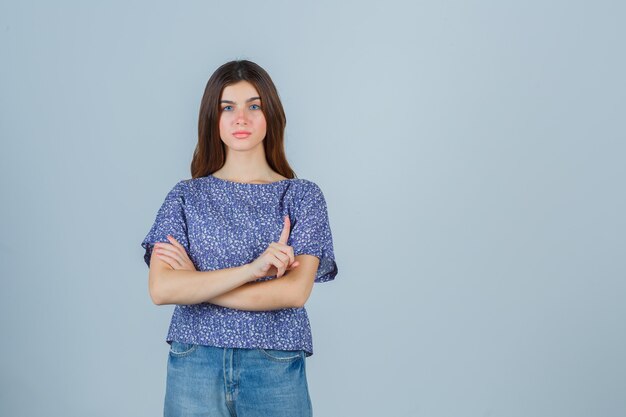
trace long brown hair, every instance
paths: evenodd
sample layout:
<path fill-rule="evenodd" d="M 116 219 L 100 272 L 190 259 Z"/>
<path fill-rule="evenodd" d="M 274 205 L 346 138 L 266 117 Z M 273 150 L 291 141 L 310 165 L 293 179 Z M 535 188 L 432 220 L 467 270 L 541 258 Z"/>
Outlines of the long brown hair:
<path fill-rule="evenodd" d="M 286 116 L 275 86 L 267 72 L 256 63 L 246 60 L 234 60 L 221 65 L 211 76 L 206 85 L 199 112 L 198 135 L 198 142 L 194 151 L 191 167 L 192 178 L 196 178 L 206 176 L 221 168 L 226 160 L 226 148 L 220 137 L 219 128 L 219 120 L 221 113 L 220 99 L 224 88 L 243 80 L 250 82 L 258 92 L 262 105 L 262 110 L 266 120 L 267 129 L 263 144 L 267 162 L 272 169 L 288 179 L 296 177 L 286 158 L 284 148 L 284 132 L 286 124 Z"/>

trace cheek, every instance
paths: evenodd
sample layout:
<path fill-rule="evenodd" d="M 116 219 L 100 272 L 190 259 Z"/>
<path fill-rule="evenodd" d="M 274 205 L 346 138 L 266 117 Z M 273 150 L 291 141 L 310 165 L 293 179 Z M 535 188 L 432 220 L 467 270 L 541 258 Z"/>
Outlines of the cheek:
<path fill-rule="evenodd" d="M 227 134 L 229 130 L 229 125 L 230 125 L 226 117 L 220 117 L 218 126 L 219 124 L 220 137 L 224 138 Z"/>
<path fill-rule="evenodd" d="M 259 129 L 266 129 L 266 120 L 263 114 L 260 114 L 256 122 Z"/>
<path fill-rule="evenodd" d="M 230 123 L 227 113 L 222 113 L 219 118 L 219 124 L 220 128 L 225 127 L 227 127 Z"/>

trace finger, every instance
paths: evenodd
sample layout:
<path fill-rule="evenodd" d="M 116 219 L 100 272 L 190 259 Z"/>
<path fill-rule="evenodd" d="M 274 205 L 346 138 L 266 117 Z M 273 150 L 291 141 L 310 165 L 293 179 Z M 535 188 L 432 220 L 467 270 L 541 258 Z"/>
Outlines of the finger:
<path fill-rule="evenodd" d="M 286 264 L 290 264 L 291 260 L 288 254 L 284 253 L 282 250 L 272 246 L 269 247 L 269 252 L 280 260 L 284 263 Z"/>
<path fill-rule="evenodd" d="M 290 220 L 288 214 L 284 219 L 284 225 L 279 239 L 278 242 L 286 244 L 289 236 L 290 230 Z"/>
<path fill-rule="evenodd" d="M 288 251 L 287 253 L 290 258 L 290 263 L 292 263 L 296 262 L 295 259 L 295 257 L 293 247 L 289 246 L 288 247 Z"/>
<path fill-rule="evenodd" d="M 173 244 L 168 242 L 158 242 L 154 244 L 154 248 L 156 249 L 165 250 L 169 249 L 171 250 L 176 248 L 177 247 Z"/>
<path fill-rule="evenodd" d="M 289 262 L 292 263 L 295 261 L 294 250 L 293 252 L 293 247 L 290 246 L 279 242 L 271 242 L 269 246 L 274 247 L 289 256 Z"/>
<path fill-rule="evenodd" d="M 170 244 L 166 244 L 160 246 L 157 250 L 158 252 L 167 256 L 178 264 L 178 266 L 182 267 L 185 261 L 180 252 L 179 249 Z"/>
<path fill-rule="evenodd" d="M 287 268 L 287 266 L 286 264 L 282 264 L 282 266 L 277 268 L 277 272 L 276 277 L 279 278 L 283 276 L 284 275 Z"/>
<path fill-rule="evenodd" d="M 288 269 L 291 269 L 289 270 L 296 268 L 298 265 L 299 267 L 299 261 L 296 261 L 292 263 Z"/>
<path fill-rule="evenodd" d="M 277 274 L 278 268 L 275 264 L 275 262 L 269 262 L 268 267 L 262 272 L 264 273 L 266 277 L 273 276 L 274 276 Z"/>
<path fill-rule="evenodd" d="M 283 276 L 284 275 L 286 271 L 289 266 L 289 264 L 287 263 L 283 263 L 283 264 L 279 269 L 277 275 L 278 278 Z"/>
<path fill-rule="evenodd" d="M 285 255 L 280 252 L 276 253 L 272 252 L 269 261 L 276 267 L 277 271 L 276 277 L 279 277 L 284 274 L 284 272 L 287 266 L 286 260 L 281 260 L 278 256 L 282 255 L 284 256 Z"/>
<path fill-rule="evenodd" d="M 178 266 L 176 261 L 169 256 L 165 254 L 155 250 L 154 253 L 158 258 L 167 264 L 174 269 L 177 269 Z"/>
<path fill-rule="evenodd" d="M 167 235 L 167 238 L 171 243 L 172 244 L 180 249 L 185 250 L 183 246 L 171 235 Z"/>
<path fill-rule="evenodd" d="M 168 235 L 168 239 L 172 242 L 170 246 L 172 246 L 177 249 L 177 255 L 180 263 L 183 268 L 188 267 L 192 268 L 194 270 L 196 269 L 188 255 L 187 251 L 184 246 L 177 241 L 172 235 Z"/>
<path fill-rule="evenodd" d="M 157 247 L 154 248 L 162 253 L 165 253 L 172 257 L 176 256 L 178 252 L 177 248 L 171 244 L 166 243 L 162 243 Z"/>
<path fill-rule="evenodd" d="M 169 249 L 172 256 L 177 258 L 182 266 L 186 263 L 191 262 L 187 253 L 186 249 L 172 236 L 168 234 L 168 239 L 173 243 L 159 243 L 161 249 Z"/>

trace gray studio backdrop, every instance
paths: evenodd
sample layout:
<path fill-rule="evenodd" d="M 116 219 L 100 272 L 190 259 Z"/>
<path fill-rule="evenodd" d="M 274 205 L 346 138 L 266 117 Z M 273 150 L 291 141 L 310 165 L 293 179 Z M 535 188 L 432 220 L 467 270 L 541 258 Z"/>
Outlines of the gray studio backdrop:
<path fill-rule="evenodd" d="M 306 362 L 315 416 L 516 417 L 626 416 L 626 284 L 625 111 L 624 2 L 600 1 L 289 2 L 285 1 L 121 2 L 0 2 L 1 265 L 0 314 L 0 416 L 158 416 L 162 411 L 168 345 L 164 341 L 173 306 L 153 306 L 149 297 L 141 242 L 169 188 L 186 177 L 196 140 L 198 108 L 207 78 L 221 64 L 236 57 L 250 59 L 265 67 L 275 80 L 287 113 L 286 149 L 297 176 L 317 182 L 326 195 L 340 273 L 335 281 L 316 285 L 307 306 L 312 324 L 315 354 Z"/>

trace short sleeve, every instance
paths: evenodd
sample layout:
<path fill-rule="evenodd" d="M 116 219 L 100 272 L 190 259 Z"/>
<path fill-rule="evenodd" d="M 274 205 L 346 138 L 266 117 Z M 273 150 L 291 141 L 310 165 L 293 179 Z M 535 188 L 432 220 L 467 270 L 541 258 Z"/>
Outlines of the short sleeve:
<path fill-rule="evenodd" d="M 187 231 L 187 223 L 185 213 L 185 197 L 184 193 L 185 185 L 185 180 L 182 180 L 173 187 L 166 196 L 161 206 L 158 211 L 154 222 L 151 228 L 140 245 L 145 249 L 144 260 L 149 267 L 153 248 L 155 243 L 160 242 L 170 243 L 167 237 L 168 234 L 174 237 L 185 249 L 189 254 L 189 243 Z"/>
<path fill-rule="evenodd" d="M 288 244 L 293 247 L 294 255 L 309 254 L 318 257 L 320 261 L 314 282 L 326 282 L 334 279 L 338 272 L 338 268 L 335 259 L 333 241 L 325 199 L 321 189 L 314 183 L 310 182 L 310 187 L 304 192 L 304 196 L 296 206 L 294 212 L 290 214 L 291 228 Z"/>

